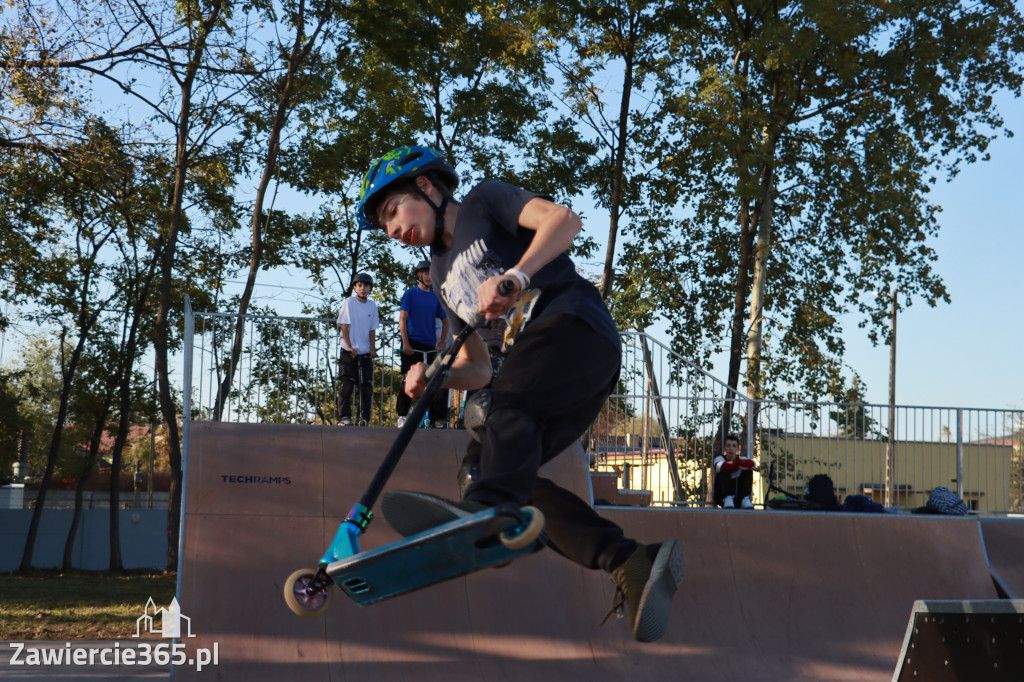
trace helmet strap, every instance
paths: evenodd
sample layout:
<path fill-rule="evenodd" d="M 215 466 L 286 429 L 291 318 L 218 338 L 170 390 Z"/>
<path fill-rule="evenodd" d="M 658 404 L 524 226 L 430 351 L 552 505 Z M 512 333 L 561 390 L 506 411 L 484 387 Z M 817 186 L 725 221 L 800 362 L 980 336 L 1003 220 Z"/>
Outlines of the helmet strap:
<path fill-rule="evenodd" d="M 433 241 L 431 245 L 431 249 L 443 250 L 444 226 L 444 218 L 446 209 L 450 199 L 449 197 L 445 196 L 442 201 L 440 207 L 435 209 L 435 232 Z"/>
<path fill-rule="evenodd" d="M 447 207 L 452 197 L 447 196 L 443 196 L 440 206 L 436 205 L 425 192 L 418 187 L 414 187 L 414 191 L 420 195 L 433 209 L 435 213 L 435 231 L 434 238 L 431 245 L 431 249 L 443 249 L 444 218 Z"/>

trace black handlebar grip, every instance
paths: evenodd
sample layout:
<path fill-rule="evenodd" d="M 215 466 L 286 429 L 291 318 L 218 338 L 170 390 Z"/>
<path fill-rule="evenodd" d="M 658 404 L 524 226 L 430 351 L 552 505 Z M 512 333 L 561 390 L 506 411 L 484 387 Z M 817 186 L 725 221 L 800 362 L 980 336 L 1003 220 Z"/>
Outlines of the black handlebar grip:
<path fill-rule="evenodd" d="M 512 278 L 506 278 L 501 281 L 498 285 L 498 293 L 503 296 L 508 296 L 512 294 L 514 290 L 514 284 Z"/>

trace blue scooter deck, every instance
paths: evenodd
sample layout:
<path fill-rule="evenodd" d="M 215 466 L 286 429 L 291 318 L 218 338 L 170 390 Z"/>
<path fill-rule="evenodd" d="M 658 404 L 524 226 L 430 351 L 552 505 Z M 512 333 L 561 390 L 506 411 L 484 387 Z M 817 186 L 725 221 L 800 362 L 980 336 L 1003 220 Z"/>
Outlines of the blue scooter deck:
<path fill-rule="evenodd" d="M 502 532 L 511 531 L 522 525 L 522 513 L 514 505 L 511 509 L 502 507 L 489 508 L 470 516 L 455 520 L 401 540 L 366 551 L 327 565 L 326 572 L 345 594 L 359 604 L 369 604 L 404 594 L 499 564 L 503 564 L 521 556 L 535 552 L 544 546 L 539 539 L 520 550 L 508 550 L 499 537 Z"/>

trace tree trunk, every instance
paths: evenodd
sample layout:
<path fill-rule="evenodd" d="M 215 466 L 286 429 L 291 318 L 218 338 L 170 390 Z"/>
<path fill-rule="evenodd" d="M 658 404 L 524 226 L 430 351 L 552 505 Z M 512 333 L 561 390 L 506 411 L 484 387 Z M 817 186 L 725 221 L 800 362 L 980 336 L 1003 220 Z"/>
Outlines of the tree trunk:
<path fill-rule="evenodd" d="M 764 300 L 767 275 L 767 262 L 771 253 L 774 199 L 774 176 L 772 166 L 767 166 L 765 173 L 765 184 L 767 189 L 758 214 L 757 246 L 754 252 L 754 269 L 751 293 L 751 299 L 747 340 L 747 398 L 754 401 L 761 397 L 761 360 Z"/>
<path fill-rule="evenodd" d="M 167 427 L 169 461 L 172 471 L 168 518 L 168 569 L 177 568 L 179 542 L 182 481 L 182 455 L 176 408 L 170 389 L 169 374 L 169 319 L 176 246 L 182 218 L 183 197 L 190 162 L 189 137 L 191 126 L 192 88 L 205 51 L 207 36 L 219 19 L 225 2 L 214 2 L 201 26 L 180 88 L 182 97 L 178 122 L 175 164 L 175 176 L 171 201 L 171 214 L 167 231 L 161 269 L 160 301 L 155 329 L 156 338 L 154 344 L 159 387 L 160 411 Z"/>
<path fill-rule="evenodd" d="M 266 195 L 272 178 L 276 172 L 281 133 L 287 121 L 294 88 L 295 77 L 316 40 L 326 20 L 323 17 L 307 42 L 303 43 L 301 31 L 297 31 L 295 40 L 289 55 L 287 70 L 285 74 L 269 136 L 263 171 L 252 213 L 252 251 L 247 279 L 240 301 L 229 365 L 218 390 L 213 415 L 215 421 L 220 421 L 229 396 L 236 367 L 241 354 L 244 336 L 245 314 L 251 299 L 262 258 L 264 247 L 262 232 L 265 227 L 263 217 Z M 301 27 L 304 23 L 304 1 L 299 7 L 299 17 L 295 25 Z"/>
<path fill-rule="evenodd" d="M 133 399 L 131 388 L 133 373 L 132 369 L 135 365 L 138 353 L 138 327 L 141 320 L 142 309 L 147 289 L 145 287 L 132 312 L 132 317 L 123 350 L 119 372 L 119 420 L 117 433 L 113 447 L 110 486 L 110 536 L 109 540 L 110 556 L 109 570 L 113 572 L 123 571 L 119 529 L 120 513 L 120 477 L 123 452 L 130 427 Z"/>
<path fill-rule="evenodd" d="M 110 512 L 109 535 L 109 572 L 120 572 L 124 570 L 121 551 L 119 527 L 120 515 L 120 479 L 124 445 L 126 440 L 130 412 L 123 410 L 113 448 L 110 479 Z"/>
<path fill-rule="evenodd" d="M 73 569 L 73 553 L 77 532 L 81 519 L 84 488 L 95 467 L 98 456 L 103 430 L 109 411 L 105 410 L 97 419 L 89 449 L 88 459 L 84 473 L 78 479 L 75 494 L 75 505 L 73 517 L 65 543 L 62 562 L 62 570 L 68 571 Z"/>
<path fill-rule="evenodd" d="M 739 218 L 739 247 L 740 251 L 735 288 L 734 306 L 731 330 L 729 365 L 727 379 L 727 387 L 733 392 L 726 398 L 735 398 L 738 394 L 738 385 L 741 365 L 744 357 L 744 321 L 746 317 L 747 303 L 749 292 L 755 234 L 754 223 L 751 216 L 751 199 L 743 196 L 740 201 Z M 734 404 L 728 400 L 724 403 L 721 427 L 717 447 L 724 447 L 724 437 L 729 433 Z M 749 57 L 736 62 L 734 66 L 735 72 L 745 80 L 749 72 L 750 62 Z M 740 109 L 745 110 L 749 104 L 749 95 L 745 87 L 740 94 Z M 737 159 L 739 168 L 744 168 L 743 157 Z"/>
<path fill-rule="evenodd" d="M 620 217 L 622 213 L 622 193 L 625 159 L 628 143 L 628 124 L 634 66 L 633 61 L 632 45 L 630 50 L 624 57 L 623 90 L 620 105 L 618 133 L 613 158 L 611 185 L 609 233 L 601 287 L 601 294 L 606 300 L 611 293 L 614 282 L 615 249 Z"/>
<path fill-rule="evenodd" d="M 169 318 L 176 245 L 182 213 L 182 200 L 188 161 L 187 148 L 187 128 L 191 81 L 183 89 L 182 119 L 179 123 L 175 176 L 170 223 L 168 229 L 162 263 L 160 301 L 155 328 L 156 337 L 154 342 L 160 409 L 168 431 L 169 461 L 172 472 L 168 519 L 168 569 L 176 568 L 179 531 L 182 456 L 177 423 L 177 412 L 170 388 L 168 365 L 169 345 Z"/>
<path fill-rule="evenodd" d="M 45 469 L 40 485 L 40 489 L 30 522 L 19 570 L 23 572 L 30 570 L 35 543 L 48 489 L 53 473 L 59 451 L 63 428 L 67 416 L 72 384 L 89 332 L 103 308 L 98 308 L 92 315 L 80 317 L 78 329 L 79 337 L 62 378 L 63 382 L 56 422 Z M 63 348 L 65 334 L 61 334 L 60 347 Z"/>
<path fill-rule="evenodd" d="M 740 369 L 744 356 L 744 334 L 748 296 L 750 284 L 750 275 L 756 230 L 752 229 L 752 224 L 749 199 L 743 199 L 740 211 L 740 234 L 739 241 L 740 253 L 737 271 L 731 331 L 729 364 L 727 380 L 727 385 L 732 391 L 726 398 L 732 398 L 738 395 L 738 385 Z M 734 406 L 730 400 L 724 403 L 721 438 L 729 432 Z"/>
<path fill-rule="evenodd" d="M 66 415 L 66 396 L 62 395 L 61 404 L 58 416 L 58 422 L 53 435 L 45 469 L 40 484 L 40 488 L 32 514 L 21 561 L 19 571 L 24 572 L 30 570 L 34 548 L 42 513 L 45 506 L 46 496 L 56 462 L 63 426 L 63 419 Z"/>

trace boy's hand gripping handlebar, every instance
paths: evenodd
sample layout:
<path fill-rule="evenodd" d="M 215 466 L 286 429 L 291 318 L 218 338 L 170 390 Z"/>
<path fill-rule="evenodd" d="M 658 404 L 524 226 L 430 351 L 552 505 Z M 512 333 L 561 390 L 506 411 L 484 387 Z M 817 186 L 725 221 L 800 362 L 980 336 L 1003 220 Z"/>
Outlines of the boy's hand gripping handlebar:
<path fill-rule="evenodd" d="M 486 323 L 486 319 L 484 315 L 478 312 L 470 319 L 465 327 L 449 346 L 443 352 L 438 354 L 425 372 L 425 377 L 428 382 L 424 395 L 430 390 L 430 382 L 438 371 L 447 371 L 452 365 L 458 353 L 468 336 Z M 501 295 L 508 296 L 514 291 L 514 281 L 510 277 L 499 283 L 498 290 Z"/>

